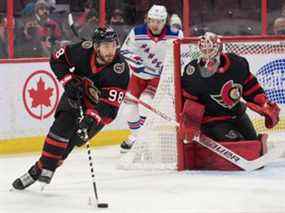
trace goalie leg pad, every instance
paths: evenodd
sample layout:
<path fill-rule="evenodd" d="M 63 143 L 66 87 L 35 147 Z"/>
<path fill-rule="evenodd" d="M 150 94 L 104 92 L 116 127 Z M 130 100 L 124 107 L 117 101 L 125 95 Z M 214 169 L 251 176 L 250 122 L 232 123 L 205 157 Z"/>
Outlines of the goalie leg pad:
<path fill-rule="evenodd" d="M 188 144 L 185 150 L 186 161 L 186 165 L 187 169 L 192 170 L 215 170 L 232 171 L 236 171 L 241 170 L 239 167 L 233 164 L 211 151 L 197 143 L 193 142 Z M 253 160 L 258 158 L 263 155 L 267 151 L 267 147 L 266 143 L 267 139 L 267 134 L 263 134 L 259 136 L 259 140 L 249 140 L 233 142 L 218 142 L 222 145 L 248 160 Z M 222 148 L 220 151 L 223 152 Z"/>
<path fill-rule="evenodd" d="M 183 109 L 180 120 L 180 130 L 179 128 L 180 137 L 183 141 L 185 139 L 190 142 L 192 141 L 194 137 L 199 135 L 201 125 L 204 113 L 205 108 L 204 105 L 203 105 L 191 100 L 186 100 L 183 105 Z"/>

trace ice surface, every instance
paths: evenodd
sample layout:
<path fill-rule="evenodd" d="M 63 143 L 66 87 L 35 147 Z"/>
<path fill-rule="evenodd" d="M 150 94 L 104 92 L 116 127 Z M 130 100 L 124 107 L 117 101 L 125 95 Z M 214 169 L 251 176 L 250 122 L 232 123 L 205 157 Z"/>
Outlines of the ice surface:
<path fill-rule="evenodd" d="M 100 202 L 109 202 L 109 209 L 97 209 L 92 205 L 88 205 L 89 197 L 93 195 L 86 151 L 85 149 L 74 152 L 62 167 L 58 169 L 51 184 L 41 193 L 39 184 L 35 184 L 23 191 L 8 192 L 13 180 L 24 173 L 34 162 L 38 158 L 38 154 L 28 155 L 0 156 L 0 213 L 81 213 L 90 212 L 134 213 L 208 213 L 285 213 L 285 159 L 277 160 L 262 170 L 249 173 L 243 172 L 222 172 L 188 171 L 183 172 L 169 171 L 123 171 L 116 168 L 120 155 L 118 146 L 99 148 L 93 151 L 97 184 Z"/>

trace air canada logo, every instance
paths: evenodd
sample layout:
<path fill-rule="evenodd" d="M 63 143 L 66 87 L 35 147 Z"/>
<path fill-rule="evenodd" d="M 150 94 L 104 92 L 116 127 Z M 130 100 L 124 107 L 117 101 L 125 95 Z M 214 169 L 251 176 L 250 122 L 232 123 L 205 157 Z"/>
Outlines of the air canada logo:
<path fill-rule="evenodd" d="M 242 85 L 240 84 L 234 83 L 233 80 L 230 80 L 225 83 L 222 88 L 219 95 L 210 95 L 212 99 L 225 108 L 230 109 L 231 109 L 238 103 L 240 98 L 242 94 Z"/>
<path fill-rule="evenodd" d="M 52 115 L 56 108 L 59 98 L 59 89 L 56 80 L 52 74 L 44 70 L 40 70 L 32 73 L 27 79 L 24 85 L 23 92 L 23 100 L 25 107 L 27 111 L 33 118 L 41 120 L 45 119 Z"/>

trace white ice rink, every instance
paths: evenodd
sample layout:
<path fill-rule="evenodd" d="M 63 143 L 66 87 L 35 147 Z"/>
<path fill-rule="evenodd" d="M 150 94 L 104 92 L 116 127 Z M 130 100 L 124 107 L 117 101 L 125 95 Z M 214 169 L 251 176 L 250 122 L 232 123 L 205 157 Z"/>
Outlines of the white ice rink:
<path fill-rule="evenodd" d="M 265 169 L 249 173 L 241 172 L 218 172 L 190 171 L 181 172 L 171 171 L 124 171 L 116 169 L 119 157 L 119 148 L 114 146 L 94 150 L 97 184 L 100 201 L 109 203 L 109 209 L 97 209 L 93 206 L 88 204 L 89 197 L 93 195 L 86 151 L 85 149 L 74 152 L 62 167 L 58 169 L 51 184 L 47 186 L 44 192 L 40 192 L 40 186 L 35 184 L 26 190 L 8 192 L 13 180 L 24 173 L 38 158 L 38 154 L 0 157 L 0 213 L 87 213 L 91 212 L 134 213 L 217 213 L 285 213 L 285 160 L 279 160 L 269 165 Z"/>

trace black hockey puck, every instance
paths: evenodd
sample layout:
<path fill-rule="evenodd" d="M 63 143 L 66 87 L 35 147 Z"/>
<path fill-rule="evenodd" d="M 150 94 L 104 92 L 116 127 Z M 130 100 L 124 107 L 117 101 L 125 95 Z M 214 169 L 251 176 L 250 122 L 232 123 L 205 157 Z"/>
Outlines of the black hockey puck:
<path fill-rule="evenodd" d="M 97 206 L 99 208 L 108 208 L 108 203 L 98 203 Z"/>

